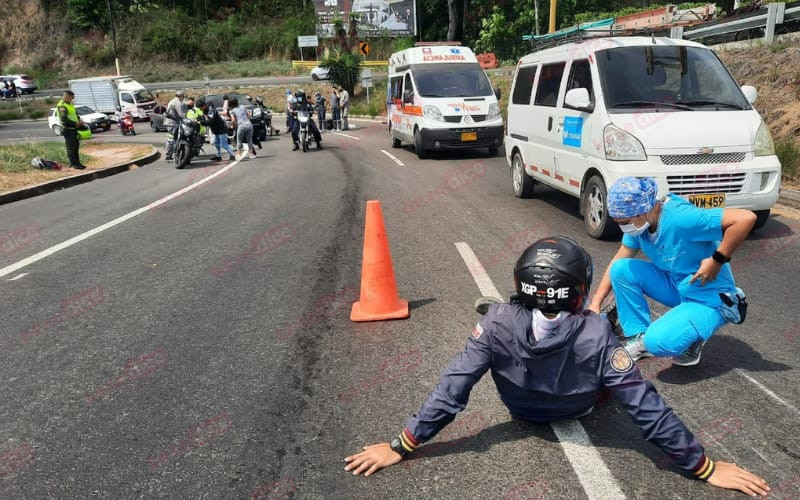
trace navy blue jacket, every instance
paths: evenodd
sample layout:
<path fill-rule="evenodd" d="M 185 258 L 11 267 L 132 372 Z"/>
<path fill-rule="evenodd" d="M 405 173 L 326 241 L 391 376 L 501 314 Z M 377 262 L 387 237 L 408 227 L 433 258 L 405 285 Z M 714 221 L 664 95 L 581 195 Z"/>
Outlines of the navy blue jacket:
<path fill-rule="evenodd" d="M 614 335 L 607 320 L 591 312 L 569 316 L 556 332 L 536 342 L 533 337 L 531 311 L 520 304 L 501 304 L 492 306 L 473 331 L 464 351 L 457 356 L 443 372 L 439 383 L 416 414 L 407 419 L 406 430 L 420 443 L 429 440 L 454 419 L 466 407 L 471 389 L 489 369 L 501 399 L 515 417 L 537 423 L 544 423 L 577 417 L 589 411 L 602 396 L 604 389 L 609 389 L 644 432 L 644 437 L 667 453 L 681 469 L 697 471 L 705 461 L 704 449 L 659 395 L 651 382 L 646 380 Z"/>

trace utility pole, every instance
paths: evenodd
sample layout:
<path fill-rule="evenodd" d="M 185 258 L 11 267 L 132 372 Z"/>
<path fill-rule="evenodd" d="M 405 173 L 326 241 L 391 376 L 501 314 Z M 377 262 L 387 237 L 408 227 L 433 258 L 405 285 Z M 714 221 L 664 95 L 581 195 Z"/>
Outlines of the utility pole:
<path fill-rule="evenodd" d="M 539 17 L 538 0 L 534 0 L 535 14 L 535 35 L 539 37 Z"/>
<path fill-rule="evenodd" d="M 552 33 L 556 31 L 556 10 L 557 0 L 550 0 L 550 4 L 549 27 L 549 33 Z"/>
<path fill-rule="evenodd" d="M 117 76 L 121 75 L 118 57 L 117 51 L 116 38 L 115 28 L 111 4 L 111 0 L 107 0 L 107 2 L 112 31 L 112 38 L 113 46 Z"/>

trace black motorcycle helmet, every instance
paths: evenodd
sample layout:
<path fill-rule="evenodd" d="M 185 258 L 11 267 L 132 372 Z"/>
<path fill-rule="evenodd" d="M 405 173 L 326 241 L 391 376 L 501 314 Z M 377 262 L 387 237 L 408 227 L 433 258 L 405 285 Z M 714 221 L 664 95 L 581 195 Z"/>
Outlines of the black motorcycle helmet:
<path fill-rule="evenodd" d="M 546 313 L 556 314 L 561 311 L 578 312 L 582 310 L 592 282 L 593 274 L 593 266 L 591 257 L 576 241 L 564 236 L 553 236 L 538 240 L 527 248 L 517 261 L 514 270 L 514 280 L 519 299 L 528 308 L 537 308 Z"/>
<path fill-rule="evenodd" d="M 257 96 L 255 100 L 258 105 L 263 105 L 263 98 L 261 96 Z"/>
<path fill-rule="evenodd" d="M 301 89 L 300 89 L 296 91 L 295 96 L 297 99 L 298 103 L 304 104 L 306 101 L 306 96 L 305 92 Z"/>

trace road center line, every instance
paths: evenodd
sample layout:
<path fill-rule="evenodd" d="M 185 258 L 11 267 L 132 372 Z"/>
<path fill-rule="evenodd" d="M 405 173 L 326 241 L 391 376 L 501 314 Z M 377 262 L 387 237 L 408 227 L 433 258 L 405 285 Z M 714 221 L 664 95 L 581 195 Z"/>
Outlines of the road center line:
<path fill-rule="evenodd" d="M 786 401 L 784 400 L 775 393 L 753 378 L 740 369 L 735 367 L 734 371 L 755 385 L 770 397 L 791 410 L 800 415 L 800 410 Z"/>
<path fill-rule="evenodd" d="M 626 498 L 610 471 L 606 466 L 581 424 L 576 420 L 556 422 L 550 424 L 553 429 L 587 496 L 591 499 L 605 500 L 610 499 L 622 499 Z M 501 297 L 495 286 L 469 245 L 465 242 L 454 243 L 483 296 Z"/>
<path fill-rule="evenodd" d="M 154 202 L 76 236 L 15 263 L 0 269 L 0 277 L 5 276 L 67 248 L 126 221 L 153 209 L 198 187 L 212 180 L 218 176 L 223 174 L 238 164 L 240 160 L 237 160 L 208 176 L 201 179 L 196 182 Z"/>
<path fill-rule="evenodd" d="M 362 140 L 358 137 L 354 136 L 338 132 L 332 132 L 336 135 L 342 136 L 345 137 L 359 141 Z"/>
<path fill-rule="evenodd" d="M 405 166 L 405 164 L 395 156 L 387 151 L 382 149 L 381 152 L 385 155 L 391 159 L 399 166 Z"/>

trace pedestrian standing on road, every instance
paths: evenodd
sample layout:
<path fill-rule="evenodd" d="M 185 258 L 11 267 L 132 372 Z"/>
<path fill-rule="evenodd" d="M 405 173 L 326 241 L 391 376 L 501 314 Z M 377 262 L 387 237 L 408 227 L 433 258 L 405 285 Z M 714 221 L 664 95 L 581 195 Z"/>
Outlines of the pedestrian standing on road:
<path fill-rule="evenodd" d="M 216 149 L 216 157 L 214 157 L 214 161 L 222 161 L 221 155 L 223 149 L 229 154 L 229 161 L 235 160 L 235 153 L 229 144 L 228 139 L 228 126 L 218 110 L 211 104 L 209 104 L 208 114 L 209 120 L 209 126 L 214 138 L 214 145 Z"/>
<path fill-rule="evenodd" d="M 341 114 L 339 93 L 334 85 L 332 89 L 331 98 L 331 105 L 333 125 L 334 130 L 341 130 Z"/>
<path fill-rule="evenodd" d="M 286 116 L 286 126 L 287 128 L 286 133 L 292 132 L 293 124 L 293 105 L 291 101 L 294 96 L 292 91 L 288 88 L 285 93 L 286 97 L 286 104 L 285 108 Z"/>
<path fill-rule="evenodd" d="M 186 109 L 183 103 L 186 94 L 181 90 L 175 92 L 175 97 L 169 101 L 165 114 L 164 124 L 167 128 L 167 136 L 165 148 L 165 161 L 172 161 L 173 157 L 176 132 L 181 120 L 185 115 Z"/>
<path fill-rule="evenodd" d="M 325 97 L 321 95 L 321 93 L 317 91 L 315 94 L 315 108 L 317 113 L 319 125 L 319 130 L 321 134 L 326 128 L 325 122 L 326 106 L 326 101 Z"/>
<path fill-rule="evenodd" d="M 625 348 L 634 360 L 652 356 L 673 357 L 672 364 L 679 366 L 693 366 L 699 363 L 703 346 L 712 334 L 728 322 L 738 324 L 745 320 L 746 306 L 744 292 L 736 286 L 729 262 L 733 253 L 749 234 L 756 220 L 754 212 L 742 209 L 700 209 L 673 193 L 656 200 L 657 185 L 654 178 L 623 177 L 612 185 L 607 196 L 608 215 L 619 225 L 624 234 L 620 247 L 612 259 L 588 308 L 598 313 L 601 304 L 613 288 L 620 325 L 628 341 Z M 647 297 L 672 308 L 668 312 L 652 322 Z M 633 259 L 640 249 L 650 260 Z"/>
<path fill-rule="evenodd" d="M 232 121 L 233 126 L 236 131 L 237 144 L 236 149 L 240 154 L 239 158 L 246 158 L 248 155 L 248 151 L 250 151 L 250 157 L 255 158 L 256 154 L 252 139 L 253 131 L 252 123 L 249 119 L 244 105 L 239 105 L 237 97 L 232 97 L 229 103 L 230 107 L 229 111 Z"/>
<path fill-rule="evenodd" d="M 769 488 L 763 479 L 731 463 L 714 461 L 706 455 L 704 448 L 668 406 L 616 338 L 607 319 L 583 308 L 591 286 L 593 271 L 591 256 L 574 241 L 561 235 L 538 240 L 524 251 L 514 266 L 514 278 L 517 294 L 511 303 L 491 304 L 483 319 L 474 327 L 464 349 L 442 373 L 439 383 L 417 413 L 408 418 L 404 429 L 391 441 L 364 447 L 363 451 L 345 458 L 347 471 L 368 476 L 382 468 L 396 464 L 438 433 L 465 409 L 473 386 L 490 370 L 501 400 L 514 418 L 539 424 L 579 418 L 590 414 L 605 391 L 615 396 L 652 443 L 659 447 L 685 472 L 716 487 L 738 490 L 751 495 L 766 495 Z"/>
<path fill-rule="evenodd" d="M 74 95 L 72 91 L 68 90 L 63 93 L 62 98 L 58 103 L 56 107 L 60 124 L 65 141 L 67 155 L 71 167 L 77 169 L 85 169 L 86 167 L 80 162 L 79 149 L 78 128 L 84 126 L 83 122 L 78 116 L 73 103 Z"/>
<path fill-rule="evenodd" d="M 338 88 L 339 94 L 340 103 L 341 111 L 341 129 L 345 130 L 349 130 L 349 125 L 348 121 L 350 101 L 350 97 L 349 92 L 340 85 Z"/>

